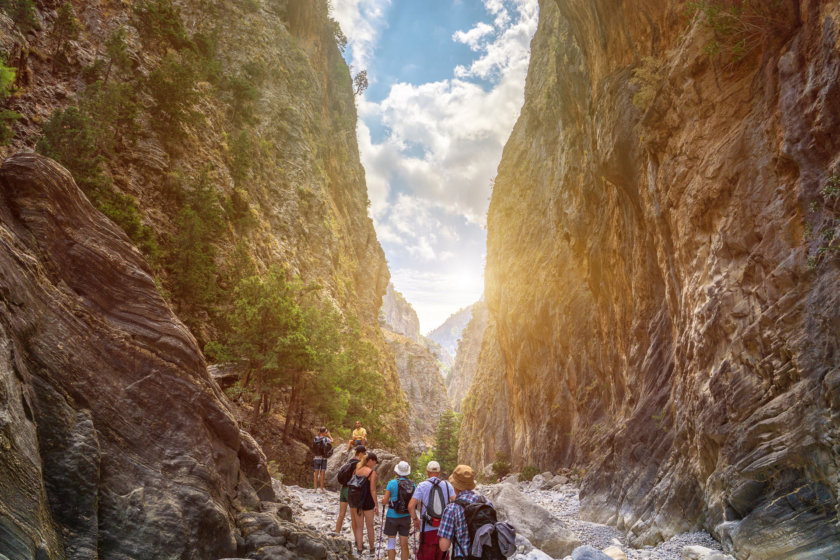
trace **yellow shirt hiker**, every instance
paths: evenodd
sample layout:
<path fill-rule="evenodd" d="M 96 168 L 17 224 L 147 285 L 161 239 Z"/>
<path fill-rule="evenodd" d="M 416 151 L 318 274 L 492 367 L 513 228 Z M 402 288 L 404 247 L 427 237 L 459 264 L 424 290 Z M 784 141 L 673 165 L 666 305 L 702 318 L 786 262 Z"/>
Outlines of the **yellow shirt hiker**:
<path fill-rule="evenodd" d="M 362 446 L 367 446 L 367 434 L 366 429 L 362 427 L 360 421 L 356 421 L 354 428 L 352 432 L 351 438 L 348 443 L 347 450 L 348 451 L 353 447 L 361 445 Z"/>

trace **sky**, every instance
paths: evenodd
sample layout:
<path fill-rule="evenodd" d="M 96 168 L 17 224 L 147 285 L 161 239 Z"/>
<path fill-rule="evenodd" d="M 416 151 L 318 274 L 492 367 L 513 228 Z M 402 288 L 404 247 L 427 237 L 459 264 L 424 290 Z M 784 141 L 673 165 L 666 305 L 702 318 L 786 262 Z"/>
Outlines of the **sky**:
<path fill-rule="evenodd" d="M 357 134 L 371 202 L 370 214 L 387 258 L 395 288 L 403 294 L 417 312 L 424 334 L 436 328 L 451 314 L 479 300 L 483 292 L 483 274 L 486 252 L 485 223 L 492 183 L 504 147 L 523 104 L 531 39 L 537 27 L 538 0 L 332 0 L 332 14 L 349 40 L 345 55 L 353 75 L 365 68 L 370 86 L 357 100 L 359 119 Z"/>

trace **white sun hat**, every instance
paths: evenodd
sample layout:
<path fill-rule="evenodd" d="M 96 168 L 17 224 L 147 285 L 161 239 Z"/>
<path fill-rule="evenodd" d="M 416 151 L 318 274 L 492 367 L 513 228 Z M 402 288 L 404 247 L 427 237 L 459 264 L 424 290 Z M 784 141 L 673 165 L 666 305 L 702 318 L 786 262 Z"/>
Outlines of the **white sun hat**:
<path fill-rule="evenodd" d="M 401 461 L 395 466 L 394 470 L 398 475 L 403 476 L 407 476 L 411 473 L 411 468 L 409 464 L 405 461 Z"/>
<path fill-rule="evenodd" d="M 440 472 L 441 470 L 440 464 L 438 462 L 433 460 L 428 463 L 426 469 L 429 472 Z"/>

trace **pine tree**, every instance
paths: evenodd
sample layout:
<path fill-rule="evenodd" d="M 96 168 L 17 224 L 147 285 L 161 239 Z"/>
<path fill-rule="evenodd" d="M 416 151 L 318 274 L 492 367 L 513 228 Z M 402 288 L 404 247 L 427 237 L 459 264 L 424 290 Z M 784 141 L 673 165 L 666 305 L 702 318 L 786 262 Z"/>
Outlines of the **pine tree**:
<path fill-rule="evenodd" d="M 436 434 L 434 455 L 440 463 L 442 472 L 447 473 L 451 473 L 458 463 L 459 432 L 461 419 L 459 415 L 449 409 L 441 415 Z"/>

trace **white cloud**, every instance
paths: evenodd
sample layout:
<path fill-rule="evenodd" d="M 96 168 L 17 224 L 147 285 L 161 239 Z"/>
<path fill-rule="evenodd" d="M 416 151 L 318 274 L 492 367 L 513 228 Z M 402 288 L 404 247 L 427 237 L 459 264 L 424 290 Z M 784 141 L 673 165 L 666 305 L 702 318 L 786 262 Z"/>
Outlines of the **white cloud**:
<path fill-rule="evenodd" d="M 476 26 L 466 32 L 460 30 L 454 33 L 452 37 L 453 40 L 467 45 L 474 51 L 480 50 L 481 46 L 480 41 L 488 35 L 493 33 L 495 28 L 483 22 L 479 22 Z"/>
<path fill-rule="evenodd" d="M 391 4 L 391 0 L 332 0 L 332 15 L 338 22 L 348 39 L 351 57 L 350 63 L 356 71 L 367 68 L 372 57 L 382 29 L 387 25 L 387 10 Z"/>
<path fill-rule="evenodd" d="M 391 279 L 396 289 L 404 295 L 418 314 L 421 326 L 421 332 L 428 332 L 438 327 L 455 311 L 479 300 L 483 293 L 483 279 L 481 275 L 453 267 L 446 272 L 439 273 L 403 268 L 393 270 Z"/>

